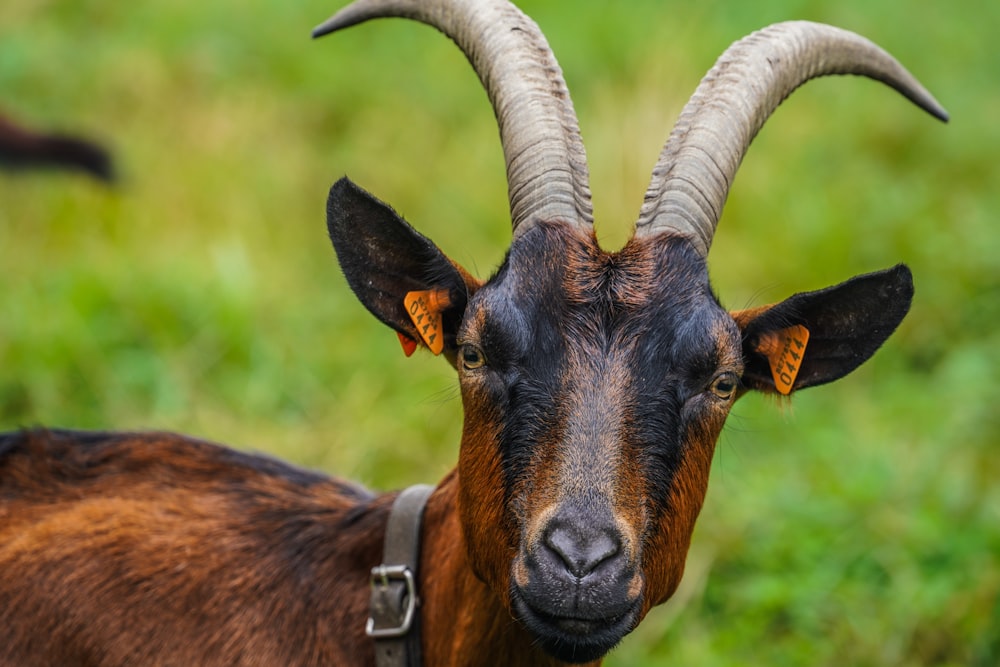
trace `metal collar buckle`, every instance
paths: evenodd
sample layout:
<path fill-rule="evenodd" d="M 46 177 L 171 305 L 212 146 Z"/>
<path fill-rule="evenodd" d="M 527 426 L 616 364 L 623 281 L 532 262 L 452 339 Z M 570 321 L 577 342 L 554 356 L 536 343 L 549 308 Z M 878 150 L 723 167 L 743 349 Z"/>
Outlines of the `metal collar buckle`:
<path fill-rule="evenodd" d="M 405 606 L 399 625 L 394 627 L 376 628 L 374 616 L 370 615 L 367 620 L 365 631 L 367 636 L 375 638 L 386 638 L 399 637 L 408 633 L 414 620 L 417 601 L 415 581 L 413 574 L 409 567 L 402 565 L 387 565 L 383 564 L 372 568 L 370 581 L 372 588 L 388 589 L 392 581 L 401 581 L 405 587 L 405 597 L 397 598 L 402 602 L 405 598 Z M 386 597 L 390 596 L 388 590 L 383 590 Z"/>

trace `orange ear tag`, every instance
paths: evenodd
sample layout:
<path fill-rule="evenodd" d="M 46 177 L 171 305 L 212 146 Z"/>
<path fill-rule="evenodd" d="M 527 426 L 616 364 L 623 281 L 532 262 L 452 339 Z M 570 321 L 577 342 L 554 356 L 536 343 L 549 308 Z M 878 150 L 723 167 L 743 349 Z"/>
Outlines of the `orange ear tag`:
<path fill-rule="evenodd" d="M 435 355 L 439 355 L 443 350 L 443 338 L 442 311 L 447 308 L 450 302 L 447 290 L 410 291 L 404 299 L 404 305 L 421 338 L 427 346 Z"/>
<path fill-rule="evenodd" d="M 804 326 L 797 325 L 774 333 L 761 345 L 760 351 L 766 355 L 769 360 L 776 389 L 783 395 L 787 395 L 791 392 L 793 385 L 801 367 L 801 363 L 809 337 L 809 331 Z"/>

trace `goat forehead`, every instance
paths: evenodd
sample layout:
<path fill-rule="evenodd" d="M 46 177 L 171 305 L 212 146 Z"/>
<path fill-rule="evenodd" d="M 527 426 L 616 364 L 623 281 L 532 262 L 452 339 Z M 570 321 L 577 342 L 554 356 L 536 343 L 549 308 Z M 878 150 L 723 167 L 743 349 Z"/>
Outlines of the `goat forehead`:
<path fill-rule="evenodd" d="M 594 240 L 542 226 L 515 244 L 503 267 L 475 297 L 467 328 L 485 336 L 485 343 L 504 342 L 510 353 L 529 364 L 531 356 L 559 354 L 563 358 L 569 349 L 585 347 L 590 355 L 604 357 L 613 349 L 635 349 L 639 343 L 663 347 L 672 340 L 674 352 L 703 347 L 714 349 L 719 337 L 728 337 L 726 316 L 711 291 L 704 261 L 689 249 L 686 241 L 672 240 L 657 244 L 634 242 L 615 254 L 602 251 Z"/>

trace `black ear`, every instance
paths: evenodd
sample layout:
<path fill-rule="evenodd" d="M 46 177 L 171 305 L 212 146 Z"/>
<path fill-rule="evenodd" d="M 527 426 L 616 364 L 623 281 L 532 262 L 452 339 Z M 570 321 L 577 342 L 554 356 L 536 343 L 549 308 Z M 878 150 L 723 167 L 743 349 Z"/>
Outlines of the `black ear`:
<path fill-rule="evenodd" d="M 794 365 L 796 373 L 791 391 L 825 383 L 841 378 L 869 359 L 895 329 L 909 310 L 913 294 L 912 274 L 904 264 L 884 271 L 858 276 L 841 284 L 819 291 L 797 294 L 776 305 L 733 314 L 743 333 L 743 349 L 745 368 L 742 384 L 748 388 L 773 392 L 777 390 L 768 354 L 792 326 L 803 326 L 809 331 L 808 343 L 799 358 L 790 357 L 786 360 Z"/>
<path fill-rule="evenodd" d="M 359 299 L 379 320 L 414 342 L 423 342 L 404 305 L 407 293 L 429 290 L 442 290 L 448 295 L 440 311 L 444 332 L 444 351 L 450 360 L 454 358 L 456 333 L 461 323 L 468 299 L 479 285 L 477 281 L 450 260 L 428 239 L 415 230 L 390 207 L 363 190 L 345 177 L 336 182 L 330 189 L 327 207 L 328 230 L 342 270 L 351 288 Z"/>

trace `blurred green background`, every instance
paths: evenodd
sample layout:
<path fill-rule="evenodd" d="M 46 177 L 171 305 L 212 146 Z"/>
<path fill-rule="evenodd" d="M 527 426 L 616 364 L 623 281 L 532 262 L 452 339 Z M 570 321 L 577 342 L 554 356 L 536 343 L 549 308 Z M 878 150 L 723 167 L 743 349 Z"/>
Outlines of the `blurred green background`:
<path fill-rule="evenodd" d="M 0 175 L 0 430 L 42 424 L 84 428 L 171 429 L 259 450 L 386 489 L 440 478 L 456 459 L 462 415 L 452 370 L 428 354 L 405 360 L 395 339 L 354 300 L 341 276 L 324 231 L 327 187 L 345 172 L 394 206 L 456 260 L 484 278 L 502 258 L 509 236 L 503 163 L 490 106 L 459 50 L 431 29 L 404 21 L 382 21 L 312 42 L 308 31 L 340 6 L 337 2 L 6 0 L 0 6 L 0 111 L 37 126 L 80 131 L 113 147 L 123 179 L 112 191 L 78 175 Z M 905 261 L 914 271 L 917 291 L 911 315 L 872 362 L 839 383 L 801 393 L 790 403 L 749 396 L 737 404 L 719 443 L 709 492 L 680 592 L 632 633 L 607 663 L 614 665 L 1000 665 L 1000 235 L 992 218 L 1000 208 L 995 165 L 1000 157 L 1000 2 L 876 3 L 866 0 L 525 2 L 520 4 L 544 29 L 565 71 L 588 146 L 599 234 L 611 248 L 627 237 L 657 154 L 681 106 L 717 56 L 732 41 L 773 21 L 802 18 L 833 23 L 873 38 L 907 65 L 953 114 L 950 125 L 941 125 L 873 81 L 836 78 L 811 83 L 784 105 L 757 139 L 735 183 L 710 260 L 715 287 L 730 308 L 761 304 Z"/>

